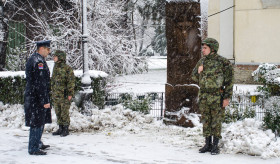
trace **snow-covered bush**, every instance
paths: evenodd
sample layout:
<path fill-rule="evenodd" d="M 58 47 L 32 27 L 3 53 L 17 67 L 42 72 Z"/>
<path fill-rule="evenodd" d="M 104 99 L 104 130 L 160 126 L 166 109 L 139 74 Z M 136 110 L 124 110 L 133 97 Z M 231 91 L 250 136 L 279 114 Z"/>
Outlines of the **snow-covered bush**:
<path fill-rule="evenodd" d="M 241 108 L 240 108 L 236 105 L 235 104 L 237 103 L 232 103 L 227 107 L 226 108 L 224 122 L 227 123 L 235 122 L 241 120 L 243 120 L 247 118 L 254 118 L 256 116 L 256 112 L 255 109 L 248 106 L 241 110 Z"/>
<path fill-rule="evenodd" d="M 274 96 L 269 98 L 268 98 L 264 106 L 264 107 L 266 110 L 265 116 L 263 120 L 264 124 L 264 127 L 270 129 L 274 132 L 280 132 L 280 96 Z"/>
<path fill-rule="evenodd" d="M 257 81 L 262 82 L 262 83 L 266 81 L 265 77 L 264 76 L 266 73 L 272 70 L 278 69 L 277 68 L 277 66 L 273 64 L 265 63 L 261 64 L 260 64 L 258 68 L 252 73 L 252 77 L 253 76 L 255 81 Z"/>
<path fill-rule="evenodd" d="M 260 82 L 264 85 L 258 87 L 258 91 L 262 92 L 266 95 L 268 96 L 272 95 L 273 96 L 279 96 L 280 94 L 280 69 L 278 69 L 277 65 L 265 63 L 266 64 L 261 64 L 252 74 L 252 75 L 256 81 Z"/>
<path fill-rule="evenodd" d="M 10 104 L 23 104 L 24 99 L 23 101 L 24 96 L 23 96 L 26 84 L 26 81 L 24 77 L 22 76 L 15 76 L 1 77 L 0 75 L 0 101 L 1 101 L 5 104 L 9 103 Z"/>
<path fill-rule="evenodd" d="M 151 109 L 150 102 L 151 104 L 150 97 L 151 96 L 145 95 L 144 95 L 133 97 L 133 95 L 127 94 L 123 94 L 125 95 L 121 95 L 121 101 L 125 108 L 130 109 L 133 111 L 137 111 L 141 112 L 145 114 L 149 113 L 149 112 Z"/>
<path fill-rule="evenodd" d="M 3 71 L 1 72 L 0 73 L 0 103 L 1 101 L 5 104 L 23 104 L 24 102 L 24 92 L 26 85 L 26 81 L 24 71 L 15 72 Z M 92 81 L 91 85 L 93 90 L 93 94 L 92 99 L 94 104 L 98 106 L 100 108 L 102 108 L 104 104 L 105 91 L 106 79 L 105 77 L 95 77 L 91 75 L 91 81 Z M 75 71 L 76 80 L 75 85 L 75 92 L 80 91 L 82 86 L 81 81 L 81 76 Z"/>

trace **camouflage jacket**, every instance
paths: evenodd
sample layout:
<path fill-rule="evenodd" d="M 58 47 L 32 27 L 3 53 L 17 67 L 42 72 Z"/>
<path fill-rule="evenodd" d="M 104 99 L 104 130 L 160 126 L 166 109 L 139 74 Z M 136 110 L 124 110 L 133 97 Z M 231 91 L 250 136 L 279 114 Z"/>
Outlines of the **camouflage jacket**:
<path fill-rule="evenodd" d="M 196 82 L 197 82 L 200 87 L 200 93 L 212 93 L 219 92 L 223 91 L 223 98 L 226 99 L 231 97 L 232 96 L 233 84 L 233 68 L 230 62 L 225 58 L 215 53 L 212 53 L 200 59 L 196 65 L 192 73 L 192 79 Z M 198 67 L 200 66 L 203 65 L 203 70 L 199 75 L 198 72 Z"/>
<path fill-rule="evenodd" d="M 52 98 L 56 99 L 57 98 L 66 98 L 69 96 L 74 96 L 75 80 L 73 69 L 64 62 L 66 61 L 62 61 L 62 62 L 56 62 L 53 70 L 53 74 L 51 80 L 51 86 L 52 94 Z"/>

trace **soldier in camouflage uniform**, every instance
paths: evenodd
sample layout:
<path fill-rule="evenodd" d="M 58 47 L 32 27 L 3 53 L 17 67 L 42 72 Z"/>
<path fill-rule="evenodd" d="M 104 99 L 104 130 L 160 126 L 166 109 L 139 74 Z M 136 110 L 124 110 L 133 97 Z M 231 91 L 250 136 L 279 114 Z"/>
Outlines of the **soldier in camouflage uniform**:
<path fill-rule="evenodd" d="M 72 98 L 74 94 L 75 81 L 75 77 L 72 68 L 66 64 L 66 53 L 62 51 L 58 50 L 54 53 L 54 57 L 55 65 L 53 70 L 53 74 L 51 80 L 52 99 L 53 101 L 55 110 L 57 118 L 57 124 L 59 125 L 59 129 L 55 132 L 52 134 L 55 135 L 66 136 L 70 134 L 68 129 L 70 124 L 69 108 L 70 108 Z"/>
<path fill-rule="evenodd" d="M 229 104 L 229 100 L 232 96 L 233 84 L 233 68 L 230 62 L 225 58 L 217 54 L 219 43 L 215 39 L 211 38 L 206 38 L 202 43 L 202 52 L 204 56 L 199 60 L 194 69 L 192 73 L 192 79 L 199 84 L 200 89 L 199 94 L 199 108 L 202 116 L 201 121 L 203 124 L 203 134 L 206 143 L 204 147 L 199 150 L 200 153 L 211 152 L 212 156 L 219 153 L 218 144 L 220 138 L 222 138 L 221 134 L 222 122 L 224 118 L 225 111 L 225 107 Z M 213 143 L 212 140 L 212 135 L 213 137 Z"/>

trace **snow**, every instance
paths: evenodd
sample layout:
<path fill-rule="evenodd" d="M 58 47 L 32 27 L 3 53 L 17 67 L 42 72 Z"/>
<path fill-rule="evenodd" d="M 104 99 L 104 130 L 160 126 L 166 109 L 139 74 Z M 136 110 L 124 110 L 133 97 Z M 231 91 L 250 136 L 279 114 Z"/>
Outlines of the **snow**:
<path fill-rule="evenodd" d="M 280 77 L 276 78 L 274 80 L 275 83 L 280 85 Z"/>
<path fill-rule="evenodd" d="M 257 85 L 241 84 L 234 84 L 233 91 L 235 94 L 244 95 L 242 94 L 254 95 L 258 95 L 262 93 L 258 92 L 257 91 L 257 87 L 261 86 L 263 85 Z"/>
<path fill-rule="evenodd" d="M 248 119 L 227 125 L 223 125 L 223 138 L 220 144 L 222 146 L 220 155 L 212 156 L 208 153 L 204 154 L 198 154 L 199 147 L 203 145 L 204 140 L 202 136 L 202 125 L 197 121 L 198 117 L 192 117 L 197 120 L 194 128 L 185 128 L 174 126 L 167 126 L 160 121 L 155 120 L 152 116 L 140 114 L 124 108 L 120 105 L 114 107 L 101 110 L 93 109 L 93 116 L 88 116 L 82 115 L 77 107 L 73 103 L 70 110 L 71 120 L 70 128 L 71 134 L 66 137 L 52 136 L 50 132 L 57 129 L 55 114 L 53 110 L 53 123 L 45 126 L 45 132 L 42 139 L 45 144 L 50 144 L 51 148 L 47 150 L 48 156 L 39 157 L 29 156 L 27 152 L 28 139 L 29 133 L 28 128 L 24 126 L 23 105 L 0 105 L 0 153 L 0 163 L 7 163 L 86 163 L 188 163 L 237 163 L 252 163 L 256 164 L 271 163 L 275 163 L 280 160 L 274 157 L 280 157 L 280 140 L 275 141 L 274 134 L 269 130 L 263 131 L 261 127 L 261 122 L 252 119 Z"/>
<path fill-rule="evenodd" d="M 111 91 L 111 92 L 122 93 L 137 93 L 158 92 L 165 92 L 165 86 L 167 79 L 167 75 L 166 71 L 167 65 L 167 58 L 165 57 L 150 57 L 148 60 L 148 72 L 146 73 L 140 74 L 136 74 L 116 77 L 115 82 L 107 89 Z"/>
<path fill-rule="evenodd" d="M 26 78 L 25 77 L 25 71 L 15 71 L 17 72 L 9 71 L 0 71 L 0 77 L 5 77 L 3 78 L 9 77 L 13 77 L 18 76 Z M 101 77 L 107 77 L 108 75 L 108 74 L 102 71 L 93 70 L 89 70 L 89 73 L 90 77 L 96 78 Z M 74 70 L 74 75 L 77 77 L 82 77 L 83 75 L 83 71 L 81 70 Z M 51 74 L 52 73 L 52 69 L 50 69 Z"/>
<path fill-rule="evenodd" d="M 271 130 L 263 130 L 262 127 L 262 122 L 252 119 L 245 119 L 244 121 L 240 121 L 228 125 L 224 124 L 223 141 L 224 147 L 226 147 L 225 152 L 226 153 L 241 153 L 250 155 L 254 155 L 260 156 L 264 158 L 268 158 L 273 156 L 280 157 L 279 154 L 277 156 L 277 152 L 279 152 L 280 141 L 279 140 L 275 141 L 275 136 L 272 132 Z"/>
<path fill-rule="evenodd" d="M 150 70 L 161 69 L 166 69 L 167 67 L 167 57 L 165 56 L 161 57 L 163 56 L 153 56 L 149 58 L 148 61 L 148 67 Z"/>

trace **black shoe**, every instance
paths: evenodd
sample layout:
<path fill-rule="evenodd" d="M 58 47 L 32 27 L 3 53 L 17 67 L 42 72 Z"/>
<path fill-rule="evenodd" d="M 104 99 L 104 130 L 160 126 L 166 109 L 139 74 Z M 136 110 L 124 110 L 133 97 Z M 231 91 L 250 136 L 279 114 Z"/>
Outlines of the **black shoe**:
<path fill-rule="evenodd" d="M 44 150 L 50 147 L 50 145 L 43 145 L 39 148 L 42 150 Z"/>
<path fill-rule="evenodd" d="M 211 152 L 212 146 L 212 136 L 207 137 L 205 139 L 205 143 L 204 148 L 203 146 L 200 150 L 199 148 L 199 153 Z"/>
<path fill-rule="evenodd" d="M 219 138 L 214 137 L 213 141 L 213 145 L 211 151 L 211 155 L 215 155 L 219 154 L 219 149 L 218 145 L 219 141 Z"/>
<path fill-rule="evenodd" d="M 36 152 L 28 153 L 31 155 L 47 155 L 47 153 L 43 151 L 40 150 Z"/>
<path fill-rule="evenodd" d="M 61 125 L 59 125 L 59 129 L 53 133 L 51 134 L 56 135 L 60 135 L 62 132 L 63 126 Z"/>
<path fill-rule="evenodd" d="M 69 131 L 68 127 L 70 126 L 66 125 L 64 126 L 62 126 L 62 131 L 60 135 L 61 137 L 65 137 L 65 136 L 69 135 Z"/>

